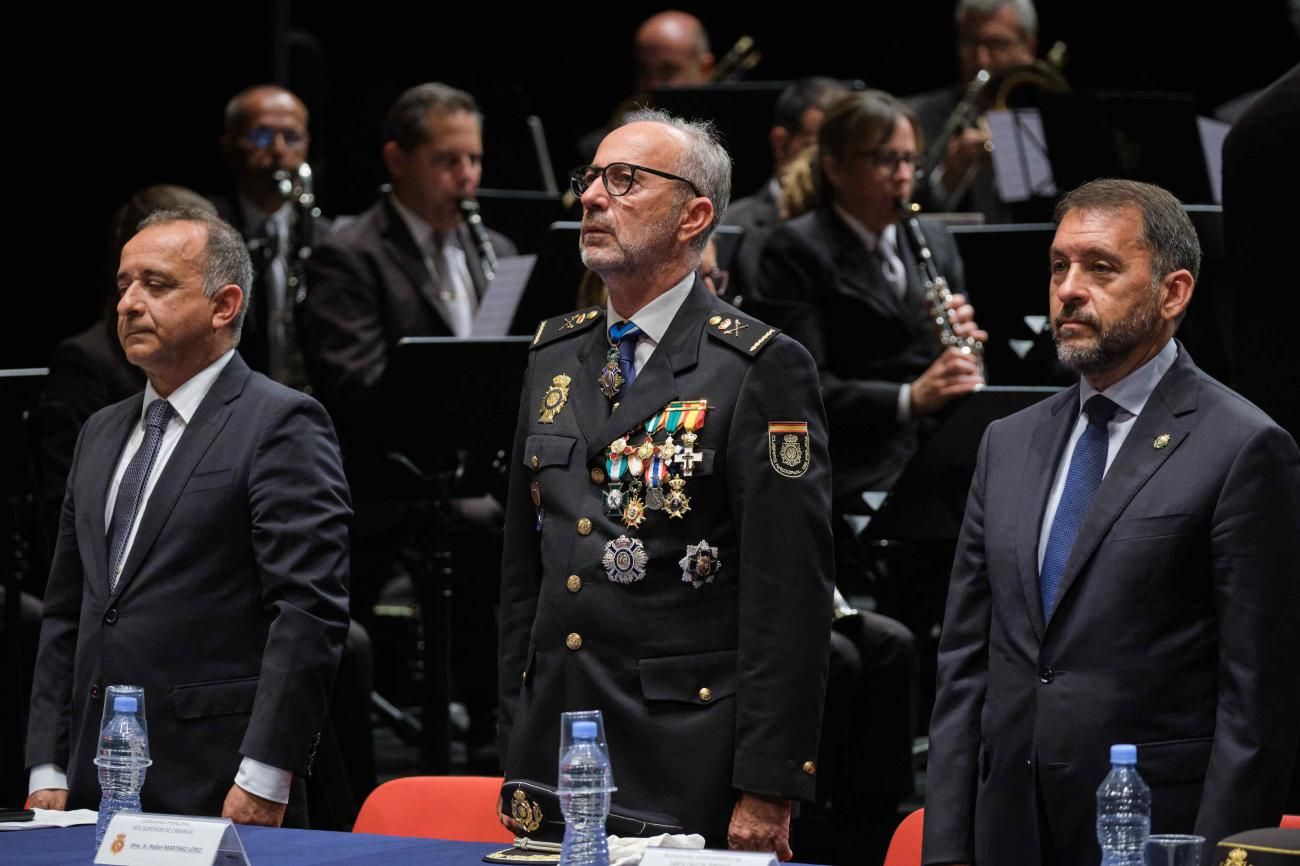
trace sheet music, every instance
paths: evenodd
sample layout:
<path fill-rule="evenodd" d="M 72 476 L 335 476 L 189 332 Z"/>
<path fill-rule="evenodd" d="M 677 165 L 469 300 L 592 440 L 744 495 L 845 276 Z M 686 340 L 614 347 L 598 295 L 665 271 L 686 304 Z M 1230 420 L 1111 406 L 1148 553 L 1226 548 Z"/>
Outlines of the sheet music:
<path fill-rule="evenodd" d="M 1049 160 L 1040 112 L 1033 107 L 1011 110 L 989 111 L 986 116 L 993 145 L 992 159 L 999 196 L 1005 202 L 1023 202 L 1034 196 L 1054 196 L 1057 192 Z"/>
<path fill-rule="evenodd" d="M 493 337 L 506 336 L 512 323 L 529 276 L 536 261 L 536 255 L 502 257 L 497 264 L 496 275 L 478 304 L 471 330 L 471 337 Z"/>
<path fill-rule="evenodd" d="M 1222 148 L 1227 135 L 1231 127 L 1226 123 L 1206 117 L 1198 117 L 1197 120 L 1204 157 L 1214 203 L 1222 205 Z"/>

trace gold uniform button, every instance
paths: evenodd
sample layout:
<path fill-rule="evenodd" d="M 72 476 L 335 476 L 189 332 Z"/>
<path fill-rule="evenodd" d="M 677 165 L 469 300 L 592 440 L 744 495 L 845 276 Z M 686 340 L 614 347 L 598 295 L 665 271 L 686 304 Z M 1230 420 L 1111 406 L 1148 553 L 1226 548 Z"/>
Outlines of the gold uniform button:
<path fill-rule="evenodd" d="M 808 775 L 814 775 L 816 771 L 816 764 L 812 761 L 806 761 L 802 767 L 803 772 Z"/>
<path fill-rule="evenodd" d="M 570 575 L 566 581 L 566 587 L 570 592 L 577 593 L 582 587 L 582 583 L 581 578 L 577 575 Z"/>
<path fill-rule="evenodd" d="M 582 647 L 582 638 L 577 632 L 568 634 L 565 642 L 568 649 L 576 651 Z"/>
<path fill-rule="evenodd" d="M 540 462 L 539 455 L 534 454 L 531 458 L 530 463 L 533 469 L 538 469 Z"/>
<path fill-rule="evenodd" d="M 602 484 L 605 482 L 606 478 L 605 472 L 599 467 L 595 467 L 591 469 L 590 476 L 594 484 Z"/>
<path fill-rule="evenodd" d="M 699 689 L 698 696 L 702 702 L 709 702 L 712 698 L 712 694 L 710 689 L 706 687 Z"/>
<path fill-rule="evenodd" d="M 592 530 L 592 524 L 589 518 L 584 517 L 577 520 L 577 531 L 579 535 L 586 536 L 590 534 Z"/>

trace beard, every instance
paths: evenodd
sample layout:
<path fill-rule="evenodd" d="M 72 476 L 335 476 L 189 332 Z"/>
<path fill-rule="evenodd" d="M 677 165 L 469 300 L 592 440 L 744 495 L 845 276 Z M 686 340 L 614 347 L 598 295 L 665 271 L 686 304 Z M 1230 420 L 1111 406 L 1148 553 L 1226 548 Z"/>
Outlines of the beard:
<path fill-rule="evenodd" d="M 1137 307 L 1131 315 L 1110 325 L 1104 325 L 1095 316 L 1082 312 L 1076 304 L 1066 305 L 1052 323 L 1052 334 L 1059 360 L 1065 367 L 1085 376 L 1095 375 L 1110 370 L 1126 358 L 1139 346 L 1152 340 L 1162 325 L 1157 298 L 1158 284 L 1153 286 L 1149 302 Z M 1070 319 L 1086 324 L 1094 330 L 1094 336 L 1086 343 L 1075 342 L 1067 344 L 1061 341 L 1060 330 L 1064 319 Z"/>
<path fill-rule="evenodd" d="M 652 223 L 634 228 L 625 223 L 621 232 L 608 212 L 586 211 L 582 221 L 583 229 L 594 228 L 607 232 L 601 246 L 588 247 L 580 234 L 579 246 L 582 262 L 589 269 L 601 276 L 653 269 L 670 256 L 680 213 L 679 208 L 669 208 Z"/>

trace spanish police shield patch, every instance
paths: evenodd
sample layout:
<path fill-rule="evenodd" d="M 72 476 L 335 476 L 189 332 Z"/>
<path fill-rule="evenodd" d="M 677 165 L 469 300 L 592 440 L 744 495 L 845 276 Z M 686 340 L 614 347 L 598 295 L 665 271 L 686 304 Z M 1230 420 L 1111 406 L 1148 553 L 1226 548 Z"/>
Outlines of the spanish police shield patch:
<path fill-rule="evenodd" d="M 771 465 L 780 474 L 787 477 L 801 477 L 810 466 L 811 456 L 808 426 L 807 422 L 770 422 L 768 430 L 769 440 L 769 453 Z"/>

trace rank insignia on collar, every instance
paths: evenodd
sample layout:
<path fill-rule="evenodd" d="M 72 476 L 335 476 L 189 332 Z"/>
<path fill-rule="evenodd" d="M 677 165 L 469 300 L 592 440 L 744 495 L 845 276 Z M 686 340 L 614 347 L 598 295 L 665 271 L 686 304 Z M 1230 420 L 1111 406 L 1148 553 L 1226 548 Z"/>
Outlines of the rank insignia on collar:
<path fill-rule="evenodd" d="M 546 424 L 554 423 L 554 419 L 564 407 L 568 398 L 568 389 L 572 379 L 568 375 L 561 374 L 554 377 L 551 384 L 546 390 L 543 396 L 539 416 L 539 423 Z"/>
<path fill-rule="evenodd" d="M 811 454 L 808 427 L 807 422 L 769 422 L 769 456 L 771 464 L 776 471 L 783 476 L 794 478 L 805 474 L 810 465 Z"/>
<path fill-rule="evenodd" d="M 722 565 L 718 557 L 718 548 L 709 545 L 707 541 L 702 539 L 698 544 L 687 545 L 686 554 L 679 562 L 682 572 L 682 580 L 697 589 L 711 582 L 721 569 Z"/>
<path fill-rule="evenodd" d="M 648 555 L 641 540 L 623 536 L 606 543 L 602 563 L 610 580 L 622 584 L 630 584 L 644 579 L 646 567 L 648 563 Z"/>

